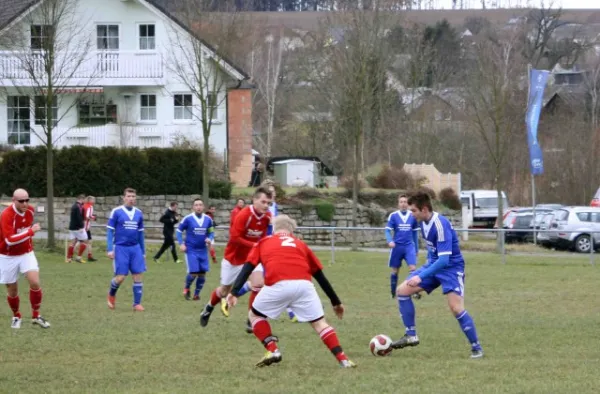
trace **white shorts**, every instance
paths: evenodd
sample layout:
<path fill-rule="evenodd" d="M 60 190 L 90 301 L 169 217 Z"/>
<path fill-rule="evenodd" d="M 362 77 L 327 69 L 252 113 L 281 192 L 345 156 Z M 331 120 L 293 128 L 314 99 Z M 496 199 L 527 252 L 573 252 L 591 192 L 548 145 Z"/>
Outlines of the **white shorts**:
<path fill-rule="evenodd" d="M 253 271 L 254 272 L 264 272 L 264 268 L 262 264 L 263 263 L 259 264 L 258 264 Z"/>
<path fill-rule="evenodd" d="M 24 274 L 30 271 L 39 271 L 38 262 L 33 251 L 22 255 L 14 256 L 0 255 L 0 284 L 10 284 L 18 282 L 18 277 L 19 273 Z"/>
<path fill-rule="evenodd" d="M 69 230 L 69 240 L 75 240 L 75 239 L 79 241 L 87 241 L 88 239 L 87 232 L 83 229 L 81 230 Z"/>
<path fill-rule="evenodd" d="M 277 319 L 287 308 L 291 308 L 300 322 L 312 322 L 324 316 L 323 306 L 315 288 L 311 281 L 303 280 L 285 280 L 276 283 L 271 286 L 264 286 L 255 299 L 252 306 L 255 310 L 272 319 Z"/>
<path fill-rule="evenodd" d="M 237 277 L 241 271 L 244 265 L 236 265 L 238 266 L 233 265 L 227 260 L 223 259 L 221 263 L 221 273 L 220 277 L 221 285 L 228 286 L 233 285 Z"/>

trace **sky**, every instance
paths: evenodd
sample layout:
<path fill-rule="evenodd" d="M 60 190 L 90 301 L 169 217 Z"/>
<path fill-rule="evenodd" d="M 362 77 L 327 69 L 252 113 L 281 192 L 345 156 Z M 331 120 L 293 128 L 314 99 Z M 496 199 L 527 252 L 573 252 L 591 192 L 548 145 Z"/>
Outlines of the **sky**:
<path fill-rule="evenodd" d="M 596 9 L 600 10 L 600 0 L 557 0 L 549 1 L 547 0 L 543 2 L 546 6 L 552 3 L 554 8 L 561 7 L 565 9 L 574 9 L 578 8 L 583 9 Z M 532 7 L 539 7 L 541 2 L 538 0 L 495 0 L 496 2 L 500 4 L 503 8 L 508 8 L 516 6 L 526 7 L 528 3 Z M 437 0 L 436 2 L 442 7 L 446 9 L 451 9 L 452 5 L 452 0 Z M 464 2 L 469 3 L 470 8 L 477 8 L 481 4 L 481 0 L 463 0 Z M 485 0 L 488 4 L 493 2 L 493 0 Z M 458 0 L 459 4 L 460 0 Z"/>

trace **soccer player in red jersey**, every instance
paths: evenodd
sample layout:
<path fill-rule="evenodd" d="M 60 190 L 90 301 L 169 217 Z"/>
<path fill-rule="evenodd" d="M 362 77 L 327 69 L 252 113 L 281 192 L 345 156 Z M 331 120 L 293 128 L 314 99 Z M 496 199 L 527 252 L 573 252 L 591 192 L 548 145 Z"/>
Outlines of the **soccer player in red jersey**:
<path fill-rule="evenodd" d="M 335 331 L 325 320 L 322 304 L 311 279 L 314 277 L 331 301 L 335 313 L 340 320 L 343 316 L 344 308 L 340 300 L 322 271 L 323 267 L 318 259 L 305 243 L 293 236 L 293 232 L 296 228 L 296 222 L 285 214 L 274 218 L 274 235 L 261 240 L 252 250 L 246 263 L 240 273 L 227 300 L 230 307 L 235 306 L 239 292 L 256 266 L 261 263 L 265 266 L 265 285 L 254 301 L 249 314 L 254 334 L 267 350 L 266 354 L 257 364 L 258 368 L 282 361 L 282 355 L 277 345 L 278 339 L 272 333 L 268 318 L 275 319 L 290 306 L 300 322 L 310 322 L 312 326 L 343 368 L 355 367 L 354 363 L 348 359 L 341 347 Z"/>
<path fill-rule="evenodd" d="M 38 262 L 33 251 L 33 235 L 40 230 L 40 224 L 33 224 L 34 216 L 34 209 L 29 204 L 29 197 L 27 191 L 23 189 L 16 189 L 13 194 L 12 200 L 13 204 L 4 210 L 0 216 L 0 283 L 6 284 L 7 290 L 7 301 L 13 313 L 11 328 L 18 329 L 21 325 L 20 300 L 18 294 L 18 276 L 19 272 L 25 275 L 30 287 L 29 295 L 32 311 L 32 323 L 48 329 L 51 325 L 41 316 L 39 311 L 42 300 L 42 290 L 40 286 Z"/>
<path fill-rule="evenodd" d="M 88 261 L 91 262 L 98 261 L 93 257 L 92 250 L 91 221 L 96 221 L 97 218 L 94 212 L 95 197 L 91 196 L 86 197 L 86 202 L 83 206 L 84 216 L 84 227 L 86 231 L 87 237 Z"/>
<path fill-rule="evenodd" d="M 245 207 L 245 203 L 244 199 L 240 198 L 239 197 L 234 208 L 233 209 L 230 213 L 230 226 L 234 226 L 233 225 L 235 219 L 235 216 Z"/>
<path fill-rule="evenodd" d="M 235 217 L 235 220 L 230 229 L 230 237 L 224 252 L 224 257 L 221 263 L 221 286 L 217 287 L 211 294 L 211 298 L 201 313 L 200 320 L 201 326 L 205 327 L 208 323 L 211 314 L 215 306 L 219 304 L 229 293 L 234 282 L 241 270 L 253 246 L 262 238 L 266 236 L 271 220 L 271 214 L 268 209 L 268 205 L 271 199 L 270 193 L 267 189 L 258 187 L 253 196 L 251 205 L 242 209 Z M 230 316 L 225 304 L 220 307 L 225 316 Z M 255 299 L 257 292 L 253 291 L 250 296 L 251 300 Z"/>

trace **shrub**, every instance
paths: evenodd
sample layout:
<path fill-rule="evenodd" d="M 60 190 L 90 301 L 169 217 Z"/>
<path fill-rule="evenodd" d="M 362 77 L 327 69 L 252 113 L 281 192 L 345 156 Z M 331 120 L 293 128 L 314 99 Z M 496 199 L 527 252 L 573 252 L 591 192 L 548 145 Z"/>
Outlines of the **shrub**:
<path fill-rule="evenodd" d="M 387 189 L 402 189 L 413 188 L 415 185 L 415 180 L 412 175 L 402 169 L 397 168 L 388 166 L 384 166 L 376 177 L 373 179 L 372 186 L 376 188 Z"/>
<path fill-rule="evenodd" d="M 342 187 L 351 194 L 353 189 L 353 177 L 352 175 L 348 175 L 341 178 L 339 185 Z M 364 188 L 367 187 L 365 180 L 359 177 L 358 186 L 359 191 Z"/>
<path fill-rule="evenodd" d="M 378 226 L 382 225 L 385 221 L 385 219 L 384 215 L 381 211 L 374 209 L 369 208 L 365 210 L 368 219 L 371 226 Z"/>
<path fill-rule="evenodd" d="M 306 200 L 304 201 L 323 197 L 321 193 L 316 189 L 308 187 L 303 187 L 298 190 L 294 195 L 295 199 Z"/>
<path fill-rule="evenodd" d="M 320 220 L 327 222 L 331 222 L 333 220 L 335 213 L 335 205 L 327 201 L 319 201 L 315 203 L 316 213 Z"/>
<path fill-rule="evenodd" d="M 441 190 L 440 192 L 439 199 L 442 204 L 448 208 L 454 210 L 461 210 L 462 206 L 460 199 L 454 189 L 448 187 Z"/>

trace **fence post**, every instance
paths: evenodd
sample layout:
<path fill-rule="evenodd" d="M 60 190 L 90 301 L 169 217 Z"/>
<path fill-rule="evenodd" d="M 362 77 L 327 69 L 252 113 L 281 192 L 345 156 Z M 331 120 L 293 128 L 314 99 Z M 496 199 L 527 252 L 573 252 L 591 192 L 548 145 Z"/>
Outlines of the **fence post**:
<path fill-rule="evenodd" d="M 335 236 L 334 227 L 331 227 L 331 252 L 332 264 L 336 263 L 335 262 Z"/>

